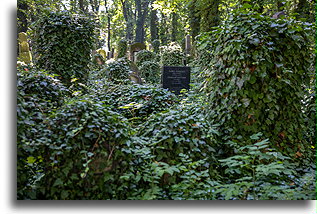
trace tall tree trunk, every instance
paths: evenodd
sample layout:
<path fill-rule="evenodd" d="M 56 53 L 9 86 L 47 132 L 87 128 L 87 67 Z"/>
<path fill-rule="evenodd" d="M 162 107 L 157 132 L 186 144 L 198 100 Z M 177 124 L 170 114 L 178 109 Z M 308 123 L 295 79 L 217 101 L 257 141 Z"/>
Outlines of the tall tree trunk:
<path fill-rule="evenodd" d="M 172 26 L 171 35 L 171 40 L 172 42 L 176 42 L 177 38 L 177 24 L 178 26 L 177 18 L 178 18 L 176 13 L 174 11 L 171 15 L 172 20 L 172 24 L 171 28 Z"/>
<path fill-rule="evenodd" d="M 145 39 L 145 33 L 144 29 L 145 19 L 147 15 L 148 12 L 149 0 L 135 0 L 137 16 L 136 22 L 135 41 L 136 42 L 144 43 Z"/>
<path fill-rule="evenodd" d="M 193 0 L 190 2 L 189 9 L 189 22 L 191 30 L 192 40 L 194 42 L 196 36 L 199 34 L 200 30 L 200 21 L 201 17 L 199 13 L 198 13 L 199 11 L 197 7 L 197 0 Z"/>
<path fill-rule="evenodd" d="M 157 39 L 158 39 L 158 22 L 157 11 L 152 8 L 150 14 L 150 28 L 151 40 L 152 42 Z"/>
<path fill-rule="evenodd" d="M 132 6 L 128 0 L 122 1 L 124 0 L 121 0 L 122 7 L 123 13 L 124 18 L 126 23 L 126 38 L 128 41 L 132 41 L 133 39 L 133 20 L 134 20 L 132 12 Z"/>
<path fill-rule="evenodd" d="M 159 31 L 159 36 L 161 40 L 161 44 L 163 45 L 167 45 L 168 41 L 168 37 L 167 30 L 168 32 L 167 25 L 166 17 L 162 12 L 161 17 L 162 17 L 161 20 Z"/>

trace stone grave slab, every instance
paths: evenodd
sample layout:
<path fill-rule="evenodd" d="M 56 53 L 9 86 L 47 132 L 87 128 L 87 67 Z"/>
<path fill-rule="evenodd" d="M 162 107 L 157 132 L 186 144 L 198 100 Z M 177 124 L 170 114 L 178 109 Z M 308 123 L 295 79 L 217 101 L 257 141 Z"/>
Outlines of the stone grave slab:
<path fill-rule="evenodd" d="M 184 66 L 163 66 L 162 77 L 162 87 L 168 89 L 178 95 L 182 89 L 186 89 L 189 90 L 190 86 L 189 87 L 190 81 L 190 67 Z"/>

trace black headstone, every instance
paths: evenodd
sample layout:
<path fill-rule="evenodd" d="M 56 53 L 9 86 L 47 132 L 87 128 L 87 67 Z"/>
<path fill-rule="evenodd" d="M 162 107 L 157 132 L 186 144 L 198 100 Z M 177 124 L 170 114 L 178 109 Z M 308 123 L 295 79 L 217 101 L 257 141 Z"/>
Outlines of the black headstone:
<path fill-rule="evenodd" d="M 176 94 L 180 94 L 180 92 L 183 88 L 189 90 L 190 78 L 190 67 L 172 66 L 165 66 L 163 67 L 162 80 L 162 87 L 168 89 Z"/>

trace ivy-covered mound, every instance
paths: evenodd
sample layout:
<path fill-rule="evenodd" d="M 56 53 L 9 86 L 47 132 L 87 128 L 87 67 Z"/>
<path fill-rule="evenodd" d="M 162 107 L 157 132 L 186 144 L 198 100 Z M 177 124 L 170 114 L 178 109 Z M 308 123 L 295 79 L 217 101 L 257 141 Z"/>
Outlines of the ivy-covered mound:
<path fill-rule="evenodd" d="M 119 59 L 119 58 L 126 57 L 127 53 L 128 45 L 127 41 L 123 39 L 124 40 L 120 40 L 117 45 L 117 51 L 118 53 L 116 58 Z"/>
<path fill-rule="evenodd" d="M 44 14 L 40 20 L 36 24 L 34 40 L 34 47 L 37 58 L 36 61 L 36 65 L 53 73 L 60 75 L 60 79 L 67 84 L 70 84 L 70 80 L 73 78 L 77 78 L 84 83 L 88 77 L 88 65 L 91 59 L 90 56 L 93 45 L 95 35 L 94 30 L 96 26 L 95 21 L 90 18 L 79 15 L 73 15 L 67 12 L 52 12 L 48 14 Z"/>
<path fill-rule="evenodd" d="M 151 61 L 155 62 L 157 57 L 155 53 L 147 50 L 142 50 L 136 53 L 136 64 L 137 66 L 141 66 L 144 62 Z"/>
<path fill-rule="evenodd" d="M 106 71 L 106 74 L 102 75 L 105 77 L 106 76 L 108 77 L 110 81 L 114 81 L 115 82 L 123 80 L 127 80 L 129 79 L 129 75 L 132 71 L 130 69 L 128 64 L 124 58 L 121 58 L 117 60 L 110 60 L 107 62 L 106 69 L 102 72 Z"/>
<path fill-rule="evenodd" d="M 199 44 L 200 60 L 205 66 L 205 80 L 202 89 L 208 93 L 209 108 L 208 113 L 210 120 L 221 125 L 220 132 L 223 140 L 233 140 L 246 139 L 254 133 L 262 132 L 264 138 L 270 138 L 274 148 L 284 152 L 294 158 L 313 158 L 313 142 L 306 139 L 316 139 L 305 135 L 313 133 L 307 131 L 313 127 L 307 127 L 305 123 L 307 117 L 304 113 L 302 101 L 307 94 L 303 88 L 310 86 L 310 76 L 314 55 L 313 47 L 314 43 L 314 26 L 309 23 L 305 23 L 293 20 L 274 19 L 254 14 L 233 15 L 219 27 L 215 27 L 212 31 L 199 37 Z M 307 118 L 313 122 L 316 118 Z"/>
<path fill-rule="evenodd" d="M 159 88 L 149 85 L 130 84 L 122 85 L 116 84 L 102 80 L 98 80 L 91 88 L 90 86 L 91 92 L 90 93 L 93 98 L 103 102 L 105 104 L 111 106 L 112 110 L 117 112 L 129 119 L 132 123 L 137 122 L 143 122 L 151 115 L 168 109 L 175 105 L 178 101 L 177 96 L 166 89 Z"/>
<path fill-rule="evenodd" d="M 176 43 L 172 43 L 167 46 L 162 46 L 160 49 L 160 54 L 161 58 L 160 62 L 162 66 L 182 66 L 184 65 L 185 55 L 183 52 L 181 47 Z"/>
<path fill-rule="evenodd" d="M 71 99 L 51 116 L 51 128 L 54 140 L 48 145 L 36 148 L 45 151 L 49 151 L 49 153 L 42 152 L 45 159 L 44 168 L 46 172 L 38 186 L 45 192 L 44 198 L 61 199 L 76 199 L 80 198 L 85 199 L 112 198 L 113 195 L 111 186 L 117 184 L 120 173 L 124 172 L 124 166 L 121 166 L 122 161 L 128 161 L 128 156 L 122 154 L 121 150 L 125 145 L 126 140 L 128 139 L 129 127 L 126 120 L 120 115 L 112 111 L 101 103 L 91 100 L 86 97 L 78 97 L 80 98 Z M 105 176 L 108 180 L 105 184 Z M 59 191 L 62 187 L 63 191 Z"/>
<path fill-rule="evenodd" d="M 145 82 L 148 83 L 157 84 L 161 82 L 161 69 L 159 65 L 159 63 L 151 61 L 146 61 L 142 63 L 139 68 L 140 70 L 140 74 L 141 78 L 144 78 Z"/>
<path fill-rule="evenodd" d="M 158 56 L 153 52 L 146 50 L 142 50 L 136 53 L 136 64 L 138 67 L 140 71 L 140 77 L 144 79 L 146 83 L 159 83 L 161 78 L 160 75 L 161 71 L 159 63 L 157 62 L 158 60 Z"/>
<path fill-rule="evenodd" d="M 33 190 L 36 186 L 38 181 L 43 177 L 43 169 L 40 164 L 43 163 L 43 157 L 37 148 L 37 146 L 51 143 L 52 139 L 52 134 L 48 127 L 47 121 L 49 113 L 54 111 L 62 105 L 63 105 L 65 97 L 70 94 L 66 87 L 57 79 L 53 76 L 42 70 L 38 70 L 28 66 L 19 66 L 17 70 L 17 136 L 17 179 L 18 189 L 17 193 L 19 199 L 28 198 L 36 198 L 36 194 Z"/>
<path fill-rule="evenodd" d="M 192 106 L 184 106 L 168 110 L 151 116 L 138 130 L 134 138 L 131 138 L 131 148 L 134 158 L 130 164 L 134 166 L 130 168 L 122 178 L 126 180 L 130 195 L 128 199 L 144 199 L 149 200 L 158 199 L 162 200 L 199 199 L 209 199 L 212 181 L 218 179 L 216 168 L 217 146 L 213 136 L 217 133 L 212 126 L 204 119 L 204 115 L 198 113 L 201 109 L 196 105 Z"/>

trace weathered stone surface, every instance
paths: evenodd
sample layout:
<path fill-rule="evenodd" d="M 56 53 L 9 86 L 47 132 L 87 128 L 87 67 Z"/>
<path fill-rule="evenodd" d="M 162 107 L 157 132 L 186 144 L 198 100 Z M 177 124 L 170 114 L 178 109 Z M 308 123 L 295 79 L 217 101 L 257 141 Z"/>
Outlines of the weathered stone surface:
<path fill-rule="evenodd" d="M 19 60 L 24 62 L 28 64 L 29 62 L 30 64 L 32 60 L 32 56 L 30 50 L 29 45 L 27 41 L 27 37 L 26 33 L 22 32 L 18 34 L 19 48 Z"/>
<path fill-rule="evenodd" d="M 135 62 L 135 53 L 141 50 L 142 50 L 146 49 L 146 45 L 142 43 L 134 43 L 130 45 L 129 52 L 129 59 L 134 62 Z"/>

